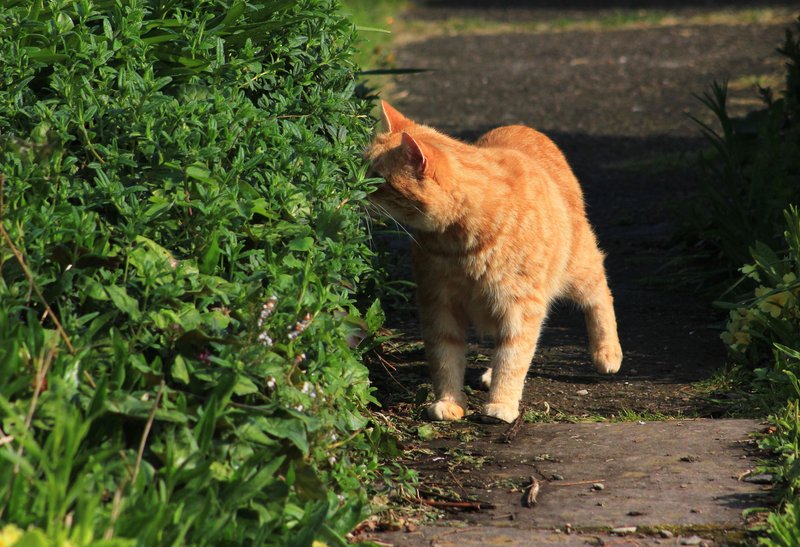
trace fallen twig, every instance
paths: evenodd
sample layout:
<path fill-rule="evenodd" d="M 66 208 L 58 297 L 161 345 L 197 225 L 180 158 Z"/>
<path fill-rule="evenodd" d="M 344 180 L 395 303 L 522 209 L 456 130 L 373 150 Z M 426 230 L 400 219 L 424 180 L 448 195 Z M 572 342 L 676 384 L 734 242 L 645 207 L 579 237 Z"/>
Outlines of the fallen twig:
<path fill-rule="evenodd" d="M 378 352 L 375 352 L 375 356 L 386 372 L 391 379 L 407 393 L 411 393 L 409 389 L 403 384 L 392 374 L 392 370 L 396 370 L 396 367 Z"/>
<path fill-rule="evenodd" d="M 456 499 L 450 499 L 438 493 L 418 490 L 415 497 L 409 496 L 405 498 L 408 501 L 439 508 L 455 508 L 471 510 L 494 509 L 494 504 L 481 501 L 464 501 Z M 423 496 L 425 495 L 432 496 L 440 499 L 431 499 Z"/>
<path fill-rule="evenodd" d="M 530 478 L 531 483 L 527 488 L 523 497 L 523 504 L 527 507 L 534 507 L 537 503 L 537 497 L 540 489 L 540 485 L 537 479 L 532 475 Z"/>
<path fill-rule="evenodd" d="M 519 432 L 524 421 L 525 411 L 526 411 L 525 407 L 522 407 L 517 417 L 503 434 L 500 438 L 500 442 L 508 444 L 512 442 Z"/>
<path fill-rule="evenodd" d="M 456 501 L 432 500 L 421 498 L 414 500 L 418 503 L 438 508 L 454 508 L 478 511 L 485 509 L 494 509 L 496 505 L 485 502 Z"/>
<path fill-rule="evenodd" d="M 590 484 L 600 483 L 604 483 L 606 481 L 603 479 L 598 479 L 594 480 L 587 480 L 568 482 L 555 481 L 550 483 L 553 486 L 572 486 Z"/>
<path fill-rule="evenodd" d="M 736 476 L 737 481 L 741 481 L 746 477 L 750 476 L 753 472 L 755 470 L 751 469 L 749 469 L 741 473 Z"/>

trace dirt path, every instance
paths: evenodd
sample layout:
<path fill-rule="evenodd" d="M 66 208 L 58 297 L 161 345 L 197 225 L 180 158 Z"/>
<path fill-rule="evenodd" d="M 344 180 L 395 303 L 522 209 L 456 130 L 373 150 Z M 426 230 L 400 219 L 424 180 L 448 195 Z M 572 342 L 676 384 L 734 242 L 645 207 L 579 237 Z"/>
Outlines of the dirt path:
<path fill-rule="evenodd" d="M 396 53 L 399 66 L 431 69 L 427 73 L 398 78 L 390 89 L 390 99 L 406 115 L 468 140 L 499 124 L 524 123 L 545 132 L 563 148 L 584 188 L 590 216 L 607 257 L 607 270 L 615 298 L 625 359 L 621 372 L 611 379 L 597 376 L 590 365 L 582 314 L 565 305 L 553 309 L 528 377 L 524 399 L 529 421 L 636 421 L 661 418 L 713 417 L 718 409 L 697 395 L 693 383 L 710 378 L 725 360 L 719 336 L 723 321 L 698 296 L 670 287 L 669 270 L 662 267 L 671 259 L 668 242 L 678 223 L 672 207 L 676 200 L 689 195 L 697 181 L 681 165 L 681 158 L 703 146 L 696 126 L 686 114 L 711 121 L 693 94 L 703 93 L 713 79 L 730 81 L 732 109 L 743 113 L 754 105 L 754 82 L 775 83 L 782 64 L 774 49 L 781 42 L 787 9 L 773 3 L 768 13 L 762 5 L 731 13 L 722 3 L 677 9 L 665 15 L 654 1 L 652 10 L 618 11 L 625 4 L 572 1 L 559 7 L 531 8 L 532 2 L 479 2 L 433 1 L 414 7 L 407 16 Z M 406 334 L 387 357 L 396 369 L 376 370 L 375 380 L 385 412 L 410 429 L 422 426 L 420 437 L 438 439 L 409 444 L 406 457 L 421 472 L 422 484 L 452 492 L 464 487 L 452 472 L 452 450 L 477 467 L 502 460 L 509 449 L 485 442 L 486 437 L 497 438 L 498 429 L 469 422 L 452 426 L 420 423 L 420 387 L 428 381 L 413 308 L 397 304 L 388 306 L 389 325 Z M 478 376 L 488 347 L 474 339 L 467 380 Z M 526 427 L 511 444 L 536 447 L 537 429 Z M 485 394 L 471 391 L 469 404 L 478 411 Z M 427 459 L 443 446 L 449 450 L 436 466 Z M 402 257 L 408 244 L 393 243 Z M 397 277 L 409 274 L 401 266 Z M 460 512 L 450 518 L 467 518 Z"/>

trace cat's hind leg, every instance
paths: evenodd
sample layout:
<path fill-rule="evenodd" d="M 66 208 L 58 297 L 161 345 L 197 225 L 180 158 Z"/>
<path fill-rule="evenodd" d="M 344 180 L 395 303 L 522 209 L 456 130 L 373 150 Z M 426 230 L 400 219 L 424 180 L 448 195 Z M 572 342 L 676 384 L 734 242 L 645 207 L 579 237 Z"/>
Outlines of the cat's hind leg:
<path fill-rule="evenodd" d="M 492 368 L 490 365 L 483 373 L 480 378 L 480 384 L 484 389 L 489 390 L 491 386 L 492 380 Z"/>
<path fill-rule="evenodd" d="M 463 390 L 466 359 L 466 335 L 468 324 L 465 316 L 446 304 L 437 306 L 421 306 L 424 343 L 434 388 L 435 400 L 427 409 L 428 417 L 433 420 L 457 420 L 465 415 L 467 404 L 466 396 Z"/>
<path fill-rule="evenodd" d="M 571 270 L 571 279 L 565 295 L 583 308 L 588 332 L 591 357 L 596 370 L 602 374 L 615 374 L 620 368 L 623 356 L 619 340 L 612 295 L 608 285 L 603 264 L 604 257 L 594 243 L 594 238 L 590 238 L 593 248 L 583 249 L 581 265 Z"/>

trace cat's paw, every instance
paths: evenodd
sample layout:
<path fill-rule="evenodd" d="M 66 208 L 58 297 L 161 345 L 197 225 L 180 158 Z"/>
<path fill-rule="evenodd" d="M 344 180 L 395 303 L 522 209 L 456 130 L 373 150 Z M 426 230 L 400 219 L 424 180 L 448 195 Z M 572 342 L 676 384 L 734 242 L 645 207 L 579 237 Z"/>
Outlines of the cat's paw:
<path fill-rule="evenodd" d="M 483 415 L 484 417 L 493 418 L 510 423 L 516 419 L 519 413 L 519 404 L 497 403 L 489 403 L 484 408 Z"/>
<path fill-rule="evenodd" d="M 490 389 L 491 385 L 492 377 L 492 368 L 487 368 L 480 378 L 480 386 L 486 390 Z"/>
<path fill-rule="evenodd" d="M 428 407 L 427 410 L 428 417 L 432 420 L 439 421 L 451 421 L 458 420 L 464 417 L 466 405 L 464 400 L 463 404 L 462 404 L 452 399 L 444 399 L 435 402 Z"/>
<path fill-rule="evenodd" d="M 601 374 L 615 374 L 620 368 L 623 356 L 621 348 L 618 344 L 611 346 L 602 346 L 592 353 L 592 360 L 597 371 Z"/>

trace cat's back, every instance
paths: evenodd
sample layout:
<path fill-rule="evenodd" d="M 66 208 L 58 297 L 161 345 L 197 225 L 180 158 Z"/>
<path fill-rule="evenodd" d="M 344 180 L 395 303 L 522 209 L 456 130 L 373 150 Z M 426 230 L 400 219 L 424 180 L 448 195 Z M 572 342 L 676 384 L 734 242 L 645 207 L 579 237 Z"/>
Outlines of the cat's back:
<path fill-rule="evenodd" d="M 518 152 L 523 161 L 527 163 L 534 171 L 538 171 L 554 182 L 557 187 L 567 200 L 571 208 L 583 209 L 583 198 L 581 189 L 563 153 L 553 141 L 544 134 L 530 127 L 521 125 L 510 125 L 496 128 L 483 135 L 475 142 L 475 146 L 486 149 L 493 149 Z"/>
<path fill-rule="evenodd" d="M 475 145 L 482 148 L 494 148 L 508 150 L 515 150 L 521 152 L 529 159 L 536 161 L 552 171 L 557 172 L 565 170 L 572 172 L 562 152 L 552 140 L 544 134 L 530 127 L 521 125 L 511 125 L 496 128 L 486 133 L 478 139 Z"/>

